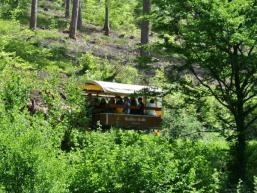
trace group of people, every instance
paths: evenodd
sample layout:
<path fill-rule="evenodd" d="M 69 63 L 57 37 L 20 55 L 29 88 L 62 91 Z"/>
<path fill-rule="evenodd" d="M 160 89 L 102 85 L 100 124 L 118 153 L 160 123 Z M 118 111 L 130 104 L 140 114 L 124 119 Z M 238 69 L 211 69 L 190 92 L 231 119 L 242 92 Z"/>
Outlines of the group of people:
<path fill-rule="evenodd" d="M 142 98 L 140 97 L 136 99 L 135 97 L 126 97 L 122 98 L 121 96 L 116 96 L 115 98 L 113 97 L 108 100 L 105 99 L 107 98 L 101 98 L 99 103 L 95 105 L 99 110 L 103 112 L 116 113 L 121 113 L 138 115 L 142 115 L 147 114 L 147 115 L 156 116 L 156 111 L 153 109 L 147 109 L 148 107 L 153 108 L 157 107 L 156 106 L 154 99 L 151 99 L 147 105 L 145 105 Z"/>

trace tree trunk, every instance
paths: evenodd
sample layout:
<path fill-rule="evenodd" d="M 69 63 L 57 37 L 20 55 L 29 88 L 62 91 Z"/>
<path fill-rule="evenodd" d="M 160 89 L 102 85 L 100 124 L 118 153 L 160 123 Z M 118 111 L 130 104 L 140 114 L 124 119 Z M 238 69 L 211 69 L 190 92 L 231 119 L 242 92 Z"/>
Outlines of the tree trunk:
<path fill-rule="evenodd" d="M 78 21 L 79 5 L 79 0 L 73 0 L 72 18 L 71 19 L 70 28 L 69 37 L 75 39 L 76 37 L 77 25 Z"/>
<path fill-rule="evenodd" d="M 39 0 L 32 0 L 31 9 L 31 14 L 30 25 L 30 29 L 35 30 L 37 26 L 37 1 Z"/>
<path fill-rule="evenodd" d="M 245 129 L 244 122 L 241 118 L 240 121 L 240 125 L 238 129 L 241 129 L 238 132 L 237 140 L 238 140 L 236 147 L 236 156 L 235 156 L 237 161 L 236 166 L 237 164 L 237 168 L 235 168 L 235 170 L 237 174 L 236 176 L 237 180 L 242 179 L 245 183 L 246 163 L 245 156 L 246 144 Z"/>
<path fill-rule="evenodd" d="M 228 185 L 231 186 L 232 189 L 235 189 L 238 185 L 240 178 L 244 183 L 246 179 L 246 158 L 245 160 L 246 142 L 245 131 L 244 118 L 242 118 L 238 117 L 236 121 L 237 127 L 236 125 L 237 129 L 236 143 L 234 147 L 231 152 L 232 162 L 230 167 L 230 173 L 228 181 Z"/>
<path fill-rule="evenodd" d="M 238 56 L 238 49 L 235 45 L 234 50 L 232 57 L 232 64 L 234 68 L 234 77 L 236 94 L 237 98 L 236 103 L 232 111 L 234 115 L 236 126 L 236 130 L 237 136 L 236 140 L 237 140 L 234 148 L 232 152 L 232 157 L 233 159 L 231 171 L 230 182 L 235 188 L 238 183 L 240 179 L 244 182 L 245 182 L 246 172 L 246 161 L 245 157 L 246 143 L 246 138 L 245 134 L 246 128 L 245 122 L 244 103 L 244 97 L 243 90 L 241 86 L 240 75 L 240 69 L 237 56 Z"/>
<path fill-rule="evenodd" d="M 70 16 L 70 0 L 65 0 L 65 18 L 69 18 Z"/>
<path fill-rule="evenodd" d="M 143 46 L 148 44 L 149 42 L 150 25 L 149 19 L 143 19 L 143 21 L 141 23 L 141 45 Z M 150 14 L 151 10 L 151 0 L 143 0 L 143 16 L 146 16 Z M 147 56 L 150 54 L 143 48 L 141 48 L 141 56 Z"/>
<path fill-rule="evenodd" d="M 79 31 L 81 31 L 83 26 L 82 18 L 81 7 L 82 6 L 81 3 L 81 1 L 79 7 L 78 20 L 77 27 Z"/>
<path fill-rule="evenodd" d="M 108 36 L 109 36 L 110 32 L 109 19 L 109 0 L 106 0 L 105 5 L 105 21 L 103 30 L 105 35 Z"/>

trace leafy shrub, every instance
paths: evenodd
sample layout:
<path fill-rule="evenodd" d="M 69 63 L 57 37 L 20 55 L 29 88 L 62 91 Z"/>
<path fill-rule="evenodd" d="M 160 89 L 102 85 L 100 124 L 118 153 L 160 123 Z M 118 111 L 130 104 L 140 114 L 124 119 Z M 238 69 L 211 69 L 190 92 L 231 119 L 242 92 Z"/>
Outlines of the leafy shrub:
<path fill-rule="evenodd" d="M 6 35 L 11 34 L 17 32 L 20 28 L 20 24 L 19 26 L 18 22 L 7 20 L 1 20 L 0 18 L 0 31 L 1 35 Z"/>
<path fill-rule="evenodd" d="M 7 192 L 67 192 L 67 179 L 69 175 L 64 155 L 59 148 L 62 138 L 62 129 L 56 129 L 46 120 L 39 114 L 35 116 L 31 116 L 27 111 L 27 107 L 29 99 L 29 94 L 32 88 L 32 84 L 25 76 L 21 77 L 18 73 L 5 71 L 6 81 L 1 86 L 1 93 L 0 97 L 1 103 L 0 114 L 1 116 L 0 125 L 0 186 Z"/>
<path fill-rule="evenodd" d="M 185 141 L 181 142 L 177 142 L 170 144 L 165 140 L 157 137 L 131 132 L 112 131 L 112 132 L 103 134 L 98 132 L 86 133 L 84 143 L 77 164 L 77 169 L 71 185 L 71 192 L 120 192 L 156 192 L 160 193 L 175 192 L 217 192 L 220 187 L 221 173 L 219 172 L 223 165 L 216 165 L 216 168 L 212 167 L 212 163 L 217 159 L 225 158 L 225 155 L 217 148 L 209 149 L 201 143 L 193 143 Z M 209 156 L 209 152 L 213 152 L 216 157 Z"/>
<path fill-rule="evenodd" d="M 26 192 L 52 192 L 57 193 L 62 192 L 66 192 L 67 188 L 67 179 L 68 177 L 67 166 L 64 155 L 55 147 L 53 142 L 56 137 L 54 132 L 52 132 L 52 128 L 44 121 L 39 119 L 39 117 L 32 119 L 25 114 L 21 114 L 20 112 L 14 112 L 7 116 L 1 118 L 0 140 L 0 183 L 7 192 L 15 192 L 19 193 Z"/>
<path fill-rule="evenodd" d="M 141 78 L 139 74 L 137 69 L 131 66 L 121 66 L 117 67 L 118 69 L 117 76 L 115 78 L 116 81 L 118 82 L 131 84 L 135 84 L 140 82 L 141 80 Z"/>
<path fill-rule="evenodd" d="M 115 67 L 112 65 L 106 60 L 103 61 L 98 58 L 94 56 L 90 53 L 85 53 L 87 54 L 82 55 L 79 61 L 81 68 L 82 68 L 80 72 L 84 74 L 84 76 L 83 78 L 87 80 L 102 80 L 111 79 L 115 78 L 113 76 L 115 73 Z"/>
<path fill-rule="evenodd" d="M 136 17 L 134 13 L 134 10 L 137 5 L 137 1 L 133 0 L 125 1 L 111 0 L 110 3 L 110 22 L 111 28 L 123 30 L 127 32 L 132 32 L 136 29 L 134 21 L 136 20 Z M 83 16 L 87 22 L 93 23 L 99 25 L 103 25 L 104 21 L 105 1 L 103 0 L 97 1 L 91 0 L 87 0 L 84 4 L 85 9 L 83 9 L 84 11 Z"/>
<path fill-rule="evenodd" d="M 257 165 L 256 161 L 257 157 L 257 153 L 256 149 L 257 143 L 255 140 L 249 143 L 247 147 L 247 152 L 246 156 L 247 158 L 247 180 L 246 184 L 251 187 L 251 185 L 255 183 L 256 182 L 256 178 L 253 176 L 256 176 L 257 172 Z"/>
<path fill-rule="evenodd" d="M 166 111 L 163 126 L 164 128 L 163 133 L 170 138 L 176 139 L 179 138 L 190 138 L 199 139 L 200 136 L 201 138 L 201 133 L 203 126 L 197 119 L 196 116 L 182 110 L 175 111 L 169 110 L 171 111 Z"/>
<path fill-rule="evenodd" d="M 27 0 L 21 0 L 17 1 L 13 0 L 1 0 L 0 5 L 0 17 L 7 19 L 15 19 L 20 18 L 25 15 L 27 7 L 29 1 Z"/>
<path fill-rule="evenodd" d="M 1 91 L 0 97 L 1 95 L 1 100 L 7 112 L 14 109 L 24 109 L 28 102 L 30 89 L 28 84 L 27 86 L 25 82 L 23 81 L 19 75 L 13 74 L 9 77 L 10 79 L 11 80 L 6 80 L 6 82 Z"/>

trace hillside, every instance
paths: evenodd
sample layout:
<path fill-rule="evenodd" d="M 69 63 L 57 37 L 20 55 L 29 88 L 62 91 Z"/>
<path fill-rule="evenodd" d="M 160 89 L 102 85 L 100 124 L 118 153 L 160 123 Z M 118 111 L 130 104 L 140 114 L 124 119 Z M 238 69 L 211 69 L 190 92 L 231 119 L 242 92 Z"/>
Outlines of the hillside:
<path fill-rule="evenodd" d="M 155 57 L 151 62 L 144 62 L 144 59 L 139 57 L 139 51 L 140 33 L 138 29 L 131 33 L 123 30 L 111 30 L 110 36 L 103 35 L 102 27 L 83 20 L 83 29 L 78 32 L 75 40 L 68 37 L 70 19 L 64 18 L 64 7 L 47 0 L 39 2 L 38 11 L 38 29 L 34 32 L 28 32 L 27 30 L 29 18 L 29 8 L 26 16 L 21 18 L 21 26 L 11 30 L 14 33 L 8 34 L 14 38 L 16 42 L 11 42 L 12 46 L 8 46 L 7 51 L 15 52 L 17 56 L 26 60 L 28 56 L 32 50 L 26 50 L 26 46 L 31 47 L 42 51 L 34 53 L 36 59 L 33 63 L 38 61 L 40 63 L 45 60 L 45 64 L 39 64 L 41 66 L 48 66 L 48 68 L 53 68 L 60 69 L 61 72 L 68 75 L 74 73 L 81 76 L 82 75 L 80 67 L 84 65 L 91 65 L 89 64 L 81 64 L 81 58 L 86 54 L 91 55 L 96 58 L 99 64 L 103 64 L 101 71 L 107 71 L 107 77 L 86 77 L 90 79 L 104 79 L 110 81 L 115 81 L 127 83 L 138 83 L 149 84 L 149 77 L 153 77 L 155 74 L 155 70 L 162 66 L 166 66 L 168 63 Z M 16 51 L 17 47 L 15 49 L 16 43 L 20 46 L 25 46 L 23 51 Z M 6 28 L 9 26 L 11 28 L 9 24 L 4 22 L 2 25 L 7 24 Z M 40 55 L 44 51 L 51 55 L 44 54 Z M 127 80 L 123 77 L 129 77 L 134 76 Z M 157 38 L 152 36 L 151 39 L 155 39 Z M 20 34 L 16 36 L 19 30 Z M 5 31 L 10 30 L 5 28 Z M 50 62 L 51 65 L 46 64 Z"/>
<path fill-rule="evenodd" d="M 188 0 L 31 0 L 0 0 L 0 193 L 132 193 L 252 193 L 257 191 L 257 41 L 257 7 L 256 0 L 216 1 Z M 131 85 L 111 83 L 105 84 L 111 91 L 104 95 L 98 86 L 104 82 L 88 85 L 88 94 L 81 87 L 88 80 L 97 80 L 133 84 Z M 161 88 L 162 92 L 154 88 L 144 89 L 134 84 L 151 85 Z M 82 27 L 75 27 L 82 18 Z M 138 94 L 138 89 L 150 91 Z M 66 11 L 70 2 L 69 17 Z M 108 26 L 112 29 L 109 35 Z"/>

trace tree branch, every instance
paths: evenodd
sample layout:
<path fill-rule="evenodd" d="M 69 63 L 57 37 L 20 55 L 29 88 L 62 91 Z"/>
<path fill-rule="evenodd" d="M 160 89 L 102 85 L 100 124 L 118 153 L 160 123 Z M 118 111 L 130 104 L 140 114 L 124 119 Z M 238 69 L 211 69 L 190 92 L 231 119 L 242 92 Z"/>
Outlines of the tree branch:
<path fill-rule="evenodd" d="M 252 94 L 252 95 L 245 99 L 244 100 L 243 102 L 245 103 L 252 99 L 253 98 L 257 96 L 256 94 Z"/>
<path fill-rule="evenodd" d="M 230 59 L 231 71 L 230 80 L 230 84 L 229 89 L 232 89 L 233 85 L 233 80 L 235 72 L 234 64 L 233 64 L 232 60 L 231 56 L 232 57 L 230 52 Z"/>
<path fill-rule="evenodd" d="M 227 85 L 226 80 L 222 80 L 220 77 L 214 70 L 210 69 L 211 72 L 214 77 L 218 82 L 220 86 L 221 90 L 223 90 L 223 94 L 225 92 L 223 88 L 224 87 L 229 90 L 230 90 L 229 86 Z"/>
<path fill-rule="evenodd" d="M 238 47 L 238 49 L 241 55 L 244 55 L 243 51 L 240 46 L 242 46 L 242 45 L 241 43 Z"/>
<path fill-rule="evenodd" d="M 255 74 L 255 70 L 251 70 L 247 75 L 244 80 L 241 86 L 244 91 L 245 94 L 247 92 L 248 86 L 247 88 L 247 83 L 248 85 L 250 80 L 250 82 L 254 82 L 254 79 L 252 79 L 253 77 L 254 72 Z M 247 96 L 246 94 L 244 95 Z"/>
<path fill-rule="evenodd" d="M 246 84 L 244 88 L 244 91 L 243 92 L 245 97 L 247 97 L 250 93 L 251 92 L 253 87 L 255 86 L 253 82 L 252 84 L 247 84 L 249 85 Z M 243 88 L 243 85 L 242 86 Z"/>
<path fill-rule="evenodd" d="M 256 121 L 257 121 L 257 116 L 255 117 L 249 122 L 248 123 L 246 126 L 246 130 L 247 129 Z"/>
<path fill-rule="evenodd" d="M 244 112 L 244 116 L 247 116 L 257 108 L 257 104 L 254 105 L 250 107 Z"/>
<path fill-rule="evenodd" d="M 250 56 L 255 47 L 255 44 L 250 49 L 247 55 Z M 256 42 L 255 42 L 256 43 Z"/>
<path fill-rule="evenodd" d="M 221 116 L 220 115 L 216 115 L 218 118 L 226 124 L 230 126 L 230 127 L 234 127 L 233 126 L 232 122 L 230 122 Z"/>
<path fill-rule="evenodd" d="M 231 107 L 224 103 L 219 97 L 208 84 L 204 83 L 202 79 L 198 76 L 192 66 L 190 69 L 199 82 L 210 91 L 212 95 L 216 98 L 216 100 L 225 107 L 233 112 L 233 108 L 232 110 Z"/>

